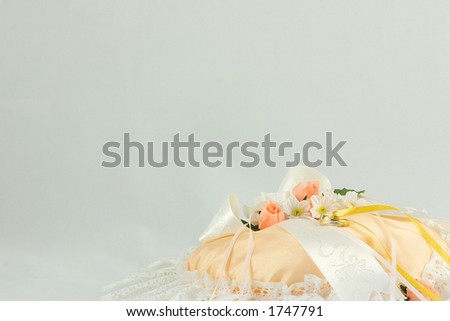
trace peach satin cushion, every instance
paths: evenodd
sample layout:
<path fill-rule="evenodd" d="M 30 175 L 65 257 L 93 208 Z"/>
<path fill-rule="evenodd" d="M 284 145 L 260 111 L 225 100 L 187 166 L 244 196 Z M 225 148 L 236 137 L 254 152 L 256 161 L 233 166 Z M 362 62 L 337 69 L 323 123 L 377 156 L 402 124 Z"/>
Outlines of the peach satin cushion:
<path fill-rule="evenodd" d="M 279 282 L 289 285 L 303 281 L 305 274 L 312 274 L 322 278 L 324 277 L 298 242 L 287 232 L 281 227 L 275 225 L 254 233 L 254 250 L 251 260 L 250 273 L 249 277 L 254 280 L 265 282 Z M 351 219 L 368 227 L 377 235 L 379 240 L 389 247 L 388 234 L 385 229 L 389 231 L 398 251 L 397 256 L 398 264 L 405 268 L 414 278 L 420 278 L 424 266 L 430 259 L 432 251 L 408 218 L 383 216 L 381 219 L 385 226 L 384 230 L 379 219 L 370 214 L 353 215 Z M 192 253 L 188 260 L 188 269 L 192 271 L 206 272 L 214 278 L 221 277 L 220 272 L 225 261 L 226 253 L 234 233 L 227 233 L 204 242 Z M 245 230 L 238 238 L 233 248 L 230 259 L 225 271 L 226 276 L 232 279 L 241 279 L 247 252 L 249 231 Z M 369 232 L 357 224 L 351 224 L 347 229 L 369 245 L 386 258 L 387 257 L 379 241 Z M 427 228 L 425 229 L 446 249 L 445 243 L 438 234 Z"/>

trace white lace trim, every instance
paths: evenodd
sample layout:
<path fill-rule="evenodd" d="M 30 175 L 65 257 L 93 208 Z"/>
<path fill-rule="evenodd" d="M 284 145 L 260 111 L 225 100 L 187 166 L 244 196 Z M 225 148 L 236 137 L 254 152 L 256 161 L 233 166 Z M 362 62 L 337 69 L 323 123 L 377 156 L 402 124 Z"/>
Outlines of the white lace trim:
<path fill-rule="evenodd" d="M 450 266 L 434 251 L 430 260 L 426 265 L 422 274 L 422 279 L 426 281 L 432 285 L 439 293 L 441 297 L 445 300 L 450 300 Z M 447 244 L 447 253 L 450 254 L 450 232 L 444 229 L 442 226 L 431 220 L 425 222 L 425 224 L 440 234 L 443 239 Z"/>
<path fill-rule="evenodd" d="M 248 285 L 244 286 L 238 281 L 225 278 L 214 280 L 206 273 L 201 273 L 187 270 L 187 255 L 181 259 L 177 258 L 161 260 L 152 264 L 140 273 L 107 287 L 101 300 L 140 300 L 144 301 L 181 300 L 201 301 L 212 300 L 230 301 L 237 300 L 306 300 L 340 300 L 327 281 L 313 275 L 305 275 L 304 281 L 288 286 L 278 282 L 267 282 L 251 281 Z M 434 253 L 424 269 L 422 278 L 434 286 L 444 300 L 450 299 L 450 268 L 446 263 L 437 253 Z M 450 233 L 431 220 L 424 223 L 428 226 L 439 233 L 447 243 L 450 250 Z M 374 292 L 370 300 L 389 300 L 388 294 Z"/>
<path fill-rule="evenodd" d="M 206 273 L 200 274 L 195 271 L 186 271 L 187 264 L 186 259 L 167 259 L 155 262 L 146 268 L 143 272 L 110 286 L 106 290 L 107 294 L 101 298 L 105 300 L 200 300 L 204 301 L 212 299 L 225 301 L 240 300 L 338 300 L 334 292 L 327 281 L 312 275 L 305 275 L 305 281 L 288 286 L 277 282 L 270 283 L 253 281 L 246 287 L 241 285 L 239 281 L 233 281 L 227 278 L 223 278 L 219 280 L 214 280 Z"/>

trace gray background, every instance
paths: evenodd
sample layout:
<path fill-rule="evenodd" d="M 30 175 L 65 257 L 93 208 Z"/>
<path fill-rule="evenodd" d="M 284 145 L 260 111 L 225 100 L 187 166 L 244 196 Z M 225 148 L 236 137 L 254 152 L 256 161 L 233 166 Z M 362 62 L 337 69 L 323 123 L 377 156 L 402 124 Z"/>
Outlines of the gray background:
<path fill-rule="evenodd" d="M 103 286 L 139 270 L 158 258 L 178 255 L 196 244 L 197 238 L 229 192 L 237 193 L 243 204 L 259 192 L 275 190 L 286 172 L 282 163 L 274 169 L 263 165 L 250 169 L 221 167 L 217 168 L 102 168 L 102 144 L 112 140 L 121 141 L 125 130 L 140 142 L 170 140 L 178 132 L 184 137 L 193 132 L 200 141 L 260 141 L 268 131 L 277 142 L 292 141 L 298 148 L 311 139 L 324 143 L 325 131 L 332 131 L 336 140 L 348 140 L 341 154 L 349 166 L 320 167 L 336 187 L 365 188 L 372 197 L 397 205 L 428 209 L 431 214 L 450 218 L 447 201 L 448 189 L 450 78 L 450 5 L 448 1 L 242 1 L 91 1 L 12 1 L 0 1 L 0 299 L 97 299 Z"/>

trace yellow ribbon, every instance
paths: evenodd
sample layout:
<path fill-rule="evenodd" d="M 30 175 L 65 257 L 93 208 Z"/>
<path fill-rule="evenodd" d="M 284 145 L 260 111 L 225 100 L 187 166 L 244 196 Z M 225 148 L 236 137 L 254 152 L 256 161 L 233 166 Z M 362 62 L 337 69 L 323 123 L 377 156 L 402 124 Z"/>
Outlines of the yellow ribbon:
<path fill-rule="evenodd" d="M 419 282 L 415 279 L 400 266 L 398 265 L 397 264 L 396 268 L 399 273 L 400 274 L 411 284 L 420 292 L 431 300 L 434 301 L 445 301 L 438 295 L 437 295 L 424 286 L 423 284 Z"/>
<path fill-rule="evenodd" d="M 449 266 L 450 264 L 450 256 L 439 244 L 423 227 L 419 221 L 417 219 L 406 213 L 405 214 L 411 221 L 427 242 L 445 261 Z"/>
<path fill-rule="evenodd" d="M 357 207 L 353 207 L 336 211 L 332 215 L 331 217 L 321 217 L 320 222 L 323 224 L 333 223 L 337 226 L 348 226 L 349 222 L 345 217 L 358 214 L 363 214 L 380 211 L 390 210 L 403 213 L 413 224 L 430 247 L 434 250 L 444 259 L 446 263 L 450 265 L 450 256 L 428 232 L 426 231 L 418 220 L 412 216 L 397 208 L 392 206 L 376 204 L 374 205 L 370 205 Z M 422 294 L 434 301 L 442 301 L 442 298 L 431 291 L 415 279 L 405 270 L 397 264 L 396 269 L 400 275 L 401 275 Z M 383 243 L 370 228 L 360 223 L 350 221 L 359 225 L 360 225 L 374 235 L 386 253 L 389 259 L 392 261 L 391 255 Z"/>
<path fill-rule="evenodd" d="M 351 215 L 368 213 L 378 211 L 390 210 L 397 211 L 401 211 L 397 208 L 392 206 L 386 205 L 366 205 L 368 206 L 352 207 L 336 211 L 332 214 L 338 218 Z"/>

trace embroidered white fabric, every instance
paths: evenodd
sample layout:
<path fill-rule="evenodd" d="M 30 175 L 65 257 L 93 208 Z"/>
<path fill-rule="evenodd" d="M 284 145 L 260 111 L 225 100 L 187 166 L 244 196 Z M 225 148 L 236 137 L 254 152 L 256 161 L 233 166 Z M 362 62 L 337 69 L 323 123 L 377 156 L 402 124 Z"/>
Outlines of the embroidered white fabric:
<path fill-rule="evenodd" d="M 164 300 L 195 301 L 218 300 L 224 301 L 239 300 L 281 300 L 285 301 L 294 300 L 306 301 L 311 300 L 340 300 L 335 292 L 327 281 L 313 275 L 305 275 L 304 281 L 289 286 L 276 282 L 265 282 L 251 281 L 246 285 L 242 285 L 241 282 L 224 278 L 217 280 L 212 279 L 208 274 L 187 270 L 187 256 L 180 258 L 165 259 L 153 263 L 140 273 L 107 287 L 101 300 L 121 300 L 160 301 Z M 433 253 L 432 257 L 425 267 L 421 278 L 434 286 L 444 300 L 450 300 L 450 268 L 446 263 L 437 253 Z M 440 233 L 450 248 L 450 233 L 431 220 L 425 224 Z M 370 300 L 389 300 L 389 294 L 373 292 Z"/>

